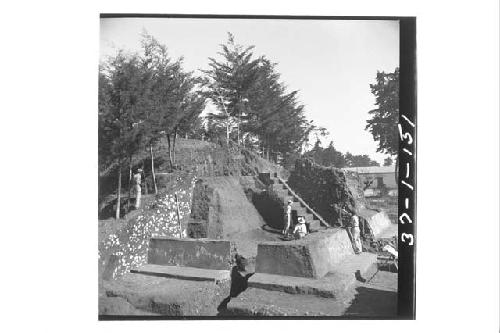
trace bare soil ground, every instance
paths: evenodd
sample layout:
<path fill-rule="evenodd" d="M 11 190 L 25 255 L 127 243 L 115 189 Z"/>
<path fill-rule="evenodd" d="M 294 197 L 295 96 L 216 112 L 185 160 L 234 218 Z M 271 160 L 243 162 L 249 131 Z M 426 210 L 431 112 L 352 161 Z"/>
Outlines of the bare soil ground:
<path fill-rule="evenodd" d="M 228 303 L 226 310 L 219 312 L 221 316 L 239 317 L 256 316 L 320 316 L 366 318 L 394 318 L 397 314 L 397 274 L 384 271 L 378 271 L 369 282 L 357 281 L 353 288 L 335 298 L 321 297 L 313 295 L 301 295 L 255 288 L 249 288 Z"/>

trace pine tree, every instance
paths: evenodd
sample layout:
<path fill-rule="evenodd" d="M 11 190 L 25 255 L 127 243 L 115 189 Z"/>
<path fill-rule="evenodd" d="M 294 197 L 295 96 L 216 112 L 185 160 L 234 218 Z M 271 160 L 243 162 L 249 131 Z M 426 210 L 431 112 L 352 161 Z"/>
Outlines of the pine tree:
<path fill-rule="evenodd" d="M 120 217 L 122 167 L 126 161 L 130 161 L 133 155 L 140 149 L 142 140 L 148 131 L 144 123 L 146 98 L 145 88 L 143 84 L 144 73 L 140 65 L 140 59 L 135 55 L 128 56 L 121 52 L 106 64 L 101 66 L 99 78 L 99 139 L 100 155 L 106 155 L 106 159 L 117 162 L 118 175 L 117 194 L 116 219 Z"/>
<path fill-rule="evenodd" d="M 230 137 L 234 128 L 236 128 L 237 134 L 237 141 L 239 144 L 241 136 L 240 129 L 242 120 L 245 116 L 246 103 L 249 101 L 248 92 L 255 83 L 257 74 L 256 70 L 259 63 L 258 59 L 252 59 L 253 53 L 251 52 L 254 46 L 244 47 L 235 43 L 234 36 L 229 32 L 227 43 L 221 45 L 222 51 L 218 53 L 224 60 L 218 61 L 213 58 L 209 58 L 209 65 L 210 69 L 202 71 L 206 76 L 204 79 L 205 95 L 217 108 L 219 113 L 210 115 L 210 118 L 224 124 L 226 131 L 226 142 L 229 143 Z"/>
<path fill-rule="evenodd" d="M 165 135 L 167 137 L 170 167 L 173 168 L 175 161 L 175 145 L 178 131 L 180 127 L 188 128 L 191 121 L 201 113 L 204 107 L 204 99 L 193 91 L 198 80 L 193 77 L 192 73 L 186 72 L 182 69 L 182 58 L 174 61 L 169 57 L 167 47 L 159 42 L 152 36 L 144 32 L 142 42 L 144 54 L 143 59 L 143 66 L 148 74 L 145 84 L 148 88 L 148 114 L 147 118 L 149 130 L 148 143 L 152 165 L 152 171 L 155 193 L 158 193 L 155 179 L 153 145 Z"/>
<path fill-rule="evenodd" d="M 399 115 L 399 67 L 393 73 L 377 72 L 376 83 L 370 85 L 371 91 L 375 95 L 378 108 L 368 111 L 372 118 L 367 120 L 366 130 L 370 131 L 375 141 L 379 141 L 377 151 L 391 155 L 396 157 L 395 172 L 396 182 L 398 175 L 398 160 L 397 156 L 398 152 L 398 131 L 397 127 Z"/>

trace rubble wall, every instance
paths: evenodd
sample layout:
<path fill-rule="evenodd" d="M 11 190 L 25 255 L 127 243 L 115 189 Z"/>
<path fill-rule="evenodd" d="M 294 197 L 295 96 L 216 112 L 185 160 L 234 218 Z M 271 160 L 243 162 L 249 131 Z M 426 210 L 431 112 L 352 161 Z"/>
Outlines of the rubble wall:
<path fill-rule="evenodd" d="M 340 210 L 343 206 L 349 213 L 353 213 L 358 209 L 363 209 L 366 205 L 361 183 L 355 173 L 344 172 L 343 170 L 331 167 L 324 167 L 316 164 L 309 159 L 300 159 L 296 161 L 295 166 L 288 179 L 288 184 L 298 195 L 330 224 L 340 224 Z"/>

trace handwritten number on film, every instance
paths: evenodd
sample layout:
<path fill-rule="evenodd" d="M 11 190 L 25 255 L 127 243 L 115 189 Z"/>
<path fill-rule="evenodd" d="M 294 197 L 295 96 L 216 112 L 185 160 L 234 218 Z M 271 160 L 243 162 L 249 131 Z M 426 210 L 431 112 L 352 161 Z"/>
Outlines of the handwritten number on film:
<path fill-rule="evenodd" d="M 400 122 L 398 126 L 400 138 L 403 144 L 407 144 L 408 148 L 403 148 L 403 151 L 410 156 L 414 156 L 410 149 L 414 141 L 412 135 L 407 132 L 403 132 L 403 128 Z M 405 186 L 413 192 L 414 188 L 409 182 L 410 174 L 410 168 L 412 164 L 406 162 L 406 168 L 405 172 L 404 179 L 401 179 L 401 184 Z M 414 239 L 413 234 L 409 233 L 401 233 L 401 242 L 413 247 Z M 407 212 L 403 212 L 399 217 L 399 222 L 402 224 L 409 224 L 413 223 L 412 219 Z M 415 124 L 408 119 L 404 114 L 402 117 L 411 127 L 415 128 Z M 405 209 L 409 209 L 409 198 L 405 198 Z M 411 158 L 412 163 L 413 162 L 413 158 Z"/>

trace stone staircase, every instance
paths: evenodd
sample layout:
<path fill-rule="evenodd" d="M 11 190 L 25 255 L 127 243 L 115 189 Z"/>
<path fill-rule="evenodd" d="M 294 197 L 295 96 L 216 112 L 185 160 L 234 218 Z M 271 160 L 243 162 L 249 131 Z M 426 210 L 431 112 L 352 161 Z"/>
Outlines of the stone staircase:
<path fill-rule="evenodd" d="M 259 173 L 259 179 L 273 191 L 278 197 L 282 199 L 284 205 L 287 205 L 288 200 L 292 200 L 292 216 L 304 216 L 305 220 L 309 227 L 310 231 L 317 231 L 323 229 L 329 228 L 330 226 L 324 219 L 309 206 L 305 203 L 303 199 L 288 186 L 285 180 L 279 177 L 277 173 Z"/>

